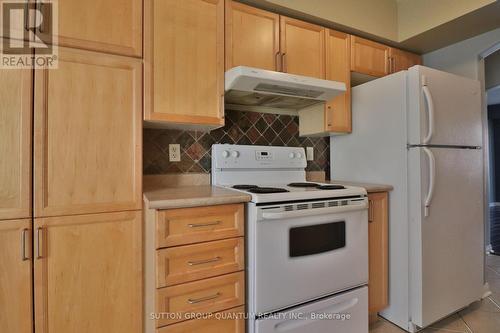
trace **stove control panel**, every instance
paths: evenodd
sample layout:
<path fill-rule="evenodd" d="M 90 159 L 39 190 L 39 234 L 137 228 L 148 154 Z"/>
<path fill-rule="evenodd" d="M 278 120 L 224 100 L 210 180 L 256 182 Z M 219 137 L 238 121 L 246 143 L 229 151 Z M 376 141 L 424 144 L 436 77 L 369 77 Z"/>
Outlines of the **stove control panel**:
<path fill-rule="evenodd" d="M 256 146 L 244 145 L 216 144 L 212 146 L 212 168 L 238 169 L 245 168 L 251 169 L 268 168 L 278 169 L 276 168 L 287 169 L 301 169 L 305 168 L 307 164 L 304 149 L 299 147 Z"/>

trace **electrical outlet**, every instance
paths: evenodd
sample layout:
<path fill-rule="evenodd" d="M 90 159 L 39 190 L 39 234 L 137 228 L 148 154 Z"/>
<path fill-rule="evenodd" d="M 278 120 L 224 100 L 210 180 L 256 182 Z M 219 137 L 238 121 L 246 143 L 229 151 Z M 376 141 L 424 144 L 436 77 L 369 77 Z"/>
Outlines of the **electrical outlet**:
<path fill-rule="evenodd" d="M 180 162 L 181 160 L 180 144 L 169 144 L 169 161 L 172 162 Z"/>
<path fill-rule="evenodd" d="M 313 161 L 314 159 L 314 148 L 312 147 L 306 147 L 306 157 L 307 161 Z"/>

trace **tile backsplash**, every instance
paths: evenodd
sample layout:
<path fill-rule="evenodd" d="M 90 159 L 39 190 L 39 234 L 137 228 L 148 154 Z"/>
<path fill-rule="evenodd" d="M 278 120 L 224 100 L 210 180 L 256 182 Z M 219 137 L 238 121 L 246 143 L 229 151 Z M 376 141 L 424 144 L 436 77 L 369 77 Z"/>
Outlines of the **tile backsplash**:
<path fill-rule="evenodd" d="M 299 147 L 314 147 L 314 161 L 308 161 L 307 171 L 325 171 L 327 178 L 330 170 L 329 163 L 330 159 L 329 138 L 299 137 L 298 117 L 288 115 L 266 114 L 253 112 L 233 111 L 226 111 L 225 126 L 209 132 L 199 131 L 186 131 L 171 129 L 144 129 L 143 171 L 146 175 L 177 173 L 209 173 L 211 169 L 211 146 L 215 143 L 222 143 L 246 145 L 265 145 Z M 168 144 L 180 143 L 181 153 L 181 162 L 169 162 Z"/>

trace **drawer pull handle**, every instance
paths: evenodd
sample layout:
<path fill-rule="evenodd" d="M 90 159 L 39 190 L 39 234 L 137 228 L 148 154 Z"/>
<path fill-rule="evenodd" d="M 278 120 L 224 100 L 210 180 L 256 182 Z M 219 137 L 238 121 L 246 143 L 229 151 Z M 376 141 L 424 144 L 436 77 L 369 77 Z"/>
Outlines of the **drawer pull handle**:
<path fill-rule="evenodd" d="M 221 293 L 217 292 L 217 293 L 213 295 L 200 298 L 196 299 L 188 299 L 187 303 L 188 302 L 190 304 L 196 304 L 202 302 L 208 301 L 214 299 L 215 299 L 221 296 Z"/>
<path fill-rule="evenodd" d="M 22 230 L 21 235 L 21 253 L 22 261 L 25 261 L 30 259 L 29 256 L 26 255 L 26 235 L 29 230 L 29 229 L 26 228 Z"/>
<path fill-rule="evenodd" d="M 201 260 L 197 261 L 188 261 L 188 265 L 191 266 L 199 265 L 209 263 L 220 261 L 222 258 L 218 256 L 210 259 Z"/>
<path fill-rule="evenodd" d="M 215 222 L 200 224 L 188 224 L 189 227 L 192 228 L 205 227 L 218 225 L 222 222 L 220 221 L 215 221 Z"/>

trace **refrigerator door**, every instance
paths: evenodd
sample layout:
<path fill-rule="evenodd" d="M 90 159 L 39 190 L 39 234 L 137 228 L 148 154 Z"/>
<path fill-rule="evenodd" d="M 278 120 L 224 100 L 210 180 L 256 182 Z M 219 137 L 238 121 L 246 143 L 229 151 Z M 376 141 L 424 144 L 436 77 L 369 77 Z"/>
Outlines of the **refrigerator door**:
<path fill-rule="evenodd" d="M 479 81 L 470 79 L 422 66 L 413 66 L 408 71 L 409 80 L 408 85 L 409 90 L 408 99 L 408 143 L 413 144 L 482 146 L 481 94 Z"/>
<path fill-rule="evenodd" d="M 483 232 L 483 179 L 482 150 L 431 148 L 409 148 L 408 160 L 409 232 L 409 265 L 410 271 L 409 278 L 410 286 L 409 295 L 410 317 L 413 324 L 421 327 L 425 327 L 481 298 L 483 283 L 483 251 L 484 247 Z M 428 213 L 426 217 L 426 201 Z"/>

